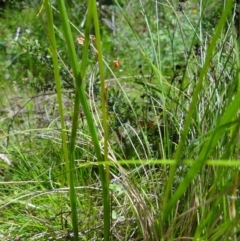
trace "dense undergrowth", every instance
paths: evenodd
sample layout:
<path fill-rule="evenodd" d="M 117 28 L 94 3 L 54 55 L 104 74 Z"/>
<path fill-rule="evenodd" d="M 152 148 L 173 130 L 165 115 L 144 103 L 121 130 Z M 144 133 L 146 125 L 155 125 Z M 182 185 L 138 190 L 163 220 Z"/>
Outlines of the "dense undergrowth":
<path fill-rule="evenodd" d="M 120 1 L 112 5 L 100 1 L 97 19 L 94 10 L 95 1 L 89 1 L 87 5 L 74 0 L 65 3 L 69 22 L 64 18 L 62 1 L 37 3 L 26 2 L 20 10 L 13 4 L 8 5 L 1 14 L 0 29 L 0 81 L 1 89 L 0 102 L 1 108 L 0 131 L 0 182 L 1 194 L 0 207 L 0 240 L 239 240 L 239 201 L 238 197 L 239 145 L 239 67 L 237 34 L 239 30 L 238 4 L 230 1 Z M 74 42 L 71 46 L 71 35 L 66 29 L 70 22 Z M 99 37 L 96 19 L 100 21 Z M 74 59 L 75 51 L 78 59 Z"/>

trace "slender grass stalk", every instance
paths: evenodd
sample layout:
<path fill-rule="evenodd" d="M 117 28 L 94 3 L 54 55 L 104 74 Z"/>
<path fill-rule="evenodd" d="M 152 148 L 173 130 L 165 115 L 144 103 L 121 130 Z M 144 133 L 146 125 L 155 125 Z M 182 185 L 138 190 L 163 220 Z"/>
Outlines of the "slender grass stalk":
<path fill-rule="evenodd" d="M 200 73 L 199 79 L 194 92 L 187 117 L 185 122 L 184 129 L 181 136 L 180 142 L 177 148 L 175 157 L 177 161 L 175 165 L 171 166 L 170 173 L 165 192 L 163 204 L 163 220 L 169 215 L 170 211 L 176 203 L 177 201 L 186 189 L 191 181 L 195 176 L 199 170 L 202 166 L 207 157 L 207 154 L 209 154 L 209 150 L 213 148 L 217 143 L 217 142 L 222 135 L 225 130 L 216 132 L 212 134 L 212 138 L 209 139 L 202 150 L 196 163 L 190 170 L 186 176 L 184 180 L 180 185 L 174 194 L 170 201 L 168 199 L 174 178 L 178 163 L 179 163 L 181 155 L 190 126 L 192 115 L 195 109 L 200 91 L 205 77 L 209 68 L 212 55 L 217 43 L 217 41 L 225 24 L 227 18 L 232 9 L 233 1 L 228 1 L 217 26 L 215 33 L 213 36 L 207 52 L 205 62 L 203 67 Z M 231 121 L 230 116 L 233 117 L 236 113 L 237 109 L 239 105 L 238 98 L 236 98 L 226 112 L 219 122 L 219 126 L 227 123 Z"/>
<path fill-rule="evenodd" d="M 93 9 L 93 15 L 94 25 L 96 37 L 96 42 L 98 53 L 98 59 L 100 76 L 101 86 L 101 94 L 102 114 L 102 119 L 104 134 L 104 160 L 108 162 L 108 125 L 107 106 L 107 93 L 105 85 L 104 70 L 103 54 L 102 53 L 101 40 L 99 24 L 98 11 L 97 13 L 96 1 L 94 0 Z M 109 168 L 110 167 L 106 166 L 106 180 L 109 184 Z"/>
<path fill-rule="evenodd" d="M 84 53 L 82 59 L 83 59 L 81 68 L 82 72 L 80 70 L 78 63 L 72 35 L 69 23 L 65 6 L 64 1 L 58 1 L 58 4 L 62 21 L 64 34 L 66 41 L 70 60 L 76 84 L 75 101 L 73 117 L 72 130 L 69 150 L 70 154 L 70 193 L 71 197 L 72 217 L 73 226 L 74 232 L 74 236 L 75 240 L 78 240 L 78 225 L 76 207 L 76 200 L 74 188 L 74 156 L 76 136 L 78 124 L 79 111 L 80 103 L 81 102 L 87 121 L 96 153 L 97 159 L 101 161 L 103 160 L 102 156 L 96 128 L 89 108 L 83 84 L 83 80 L 87 63 L 87 59 L 89 40 L 90 26 L 90 22 L 92 14 L 91 12 L 95 5 L 96 9 L 96 2 L 89 1 L 88 11 L 85 40 L 84 43 Z M 108 186 L 105 175 L 103 166 L 99 166 L 99 171 L 102 184 L 103 191 L 104 207 L 104 236 L 105 240 L 109 240 L 110 232 L 110 226 L 109 224 L 110 220 L 109 195 Z"/>
<path fill-rule="evenodd" d="M 158 160 L 145 160 L 141 159 L 141 160 L 132 159 L 130 160 L 118 160 L 118 164 L 122 166 L 126 165 L 133 166 L 148 164 L 155 165 L 161 165 L 165 166 L 166 165 L 171 165 L 169 166 L 175 165 L 176 161 L 175 159 L 171 159 L 163 160 L 164 159 Z M 240 168 L 240 164 L 239 160 L 230 160 L 232 161 L 226 160 L 222 160 L 214 159 L 212 160 L 206 160 L 204 164 L 207 166 L 214 167 L 229 167 L 236 168 L 236 167 Z M 105 165 L 106 163 L 107 162 L 101 161 L 103 162 L 90 162 L 79 164 L 79 167 L 86 167 L 100 165 Z M 183 165 L 190 166 L 190 167 L 195 165 L 196 161 L 197 160 L 183 160 L 182 163 Z M 116 165 L 111 161 L 108 161 L 107 164 L 111 166 L 112 166 Z"/>
<path fill-rule="evenodd" d="M 81 65 L 81 75 L 82 79 L 84 78 L 86 71 L 88 63 L 88 55 L 89 49 L 90 35 L 91 31 L 92 17 L 92 1 L 89 1 L 88 4 L 88 8 L 86 20 L 85 27 L 84 39 L 83 46 L 82 60 Z"/>
<path fill-rule="evenodd" d="M 93 2 L 93 9 L 92 7 L 94 24 L 96 38 L 96 42 L 98 54 L 98 60 L 100 76 L 101 86 L 101 94 L 102 116 L 102 121 L 104 133 L 104 161 L 106 162 L 105 167 L 106 168 L 105 175 L 105 180 L 103 179 L 102 185 L 104 185 L 103 191 L 104 203 L 104 240 L 107 241 L 110 239 L 110 200 L 109 187 L 110 171 L 108 163 L 107 165 L 108 159 L 108 126 L 107 105 L 107 92 L 105 87 L 104 74 L 104 67 L 102 49 L 101 44 L 101 40 L 99 24 L 98 12 L 97 11 L 96 0 L 90 1 L 92 0 L 89 0 L 89 2 Z"/>
<path fill-rule="evenodd" d="M 53 26 L 54 26 L 53 22 L 53 18 L 52 9 L 50 4 L 49 1 L 45 0 L 44 3 L 44 8 L 46 13 L 47 21 L 47 32 L 50 43 L 50 50 L 52 57 L 54 70 L 54 74 L 57 93 L 57 97 L 58 101 L 60 118 L 61 126 L 62 141 L 63 151 L 65 162 L 68 186 L 70 181 L 69 172 L 70 171 L 69 162 L 68 152 L 67 141 L 66 131 L 64 119 L 64 110 L 62 102 L 61 85 L 61 81 L 59 71 L 58 57 L 57 50 L 55 35 Z"/>
<path fill-rule="evenodd" d="M 77 241 L 78 239 L 78 223 L 77 206 L 76 201 L 75 186 L 74 182 L 75 176 L 74 170 L 75 166 L 75 146 L 76 136 L 78 125 L 78 120 L 80 104 L 80 100 L 79 96 L 81 90 L 78 89 L 82 87 L 82 80 L 75 50 L 74 43 L 70 27 L 64 2 L 64 1 L 57 1 L 62 21 L 64 35 L 66 42 L 68 50 L 70 60 L 73 71 L 73 73 L 76 83 L 75 97 L 74 106 L 74 111 L 72 121 L 72 125 L 70 143 L 69 148 L 70 170 L 70 197 L 72 216 L 72 223 L 74 235 L 74 240 Z M 82 91 L 84 93 L 83 88 Z"/>

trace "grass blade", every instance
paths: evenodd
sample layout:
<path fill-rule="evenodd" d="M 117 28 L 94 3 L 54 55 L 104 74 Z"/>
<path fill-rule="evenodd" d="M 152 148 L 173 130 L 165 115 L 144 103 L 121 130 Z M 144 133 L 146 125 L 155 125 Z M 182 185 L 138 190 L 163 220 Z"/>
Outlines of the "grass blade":
<path fill-rule="evenodd" d="M 197 85 L 194 92 L 188 114 L 185 123 L 183 132 L 181 138 L 180 142 L 177 148 L 175 157 L 176 159 L 176 164 L 171 167 L 169 179 L 166 188 L 163 205 L 163 219 L 166 219 L 169 213 L 177 201 L 184 192 L 203 164 L 206 159 L 210 149 L 214 147 L 219 139 L 225 131 L 225 129 L 213 134 L 203 149 L 196 163 L 190 170 L 178 188 L 168 203 L 168 198 L 172 185 L 176 171 L 177 165 L 180 160 L 181 153 L 186 139 L 191 121 L 191 118 L 197 103 L 198 95 L 201 89 L 202 84 L 206 74 L 209 67 L 213 52 L 216 46 L 218 39 L 225 24 L 227 18 L 232 8 L 233 1 L 228 1 L 220 19 L 208 49 L 204 65 L 201 71 Z M 238 98 L 236 98 L 226 112 L 219 122 L 219 127 L 225 124 L 233 118 L 239 106 Z"/>
<path fill-rule="evenodd" d="M 97 4 L 90 0 L 89 4 L 87 20 L 86 32 L 84 44 L 84 52 L 82 64 L 81 68 L 84 72 L 80 72 L 75 49 L 72 35 L 70 27 L 68 20 L 65 6 L 63 1 L 58 2 L 62 20 L 64 32 L 69 54 L 71 64 L 76 83 L 75 101 L 73 118 L 71 138 L 69 151 L 70 153 L 70 165 L 71 169 L 70 176 L 71 183 L 70 187 L 72 199 L 71 204 L 72 202 L 73 216 L 72 218 L 74 227 L 74 236 L 78 241 L 77 217 L 74 213 L 76 210 L 76 204 L 74 188 L 74 151 L 75 147 L 76 135 L 78 125 L 78 121 L 80 102 L 81 102 L 87 121 L 92 138 L 94 146 L 96 153 L 97 159 L 101 161 L 103 160 L 97 133 L 94 123 L 93 118 L 90 112 L 82 80 L 84 76 L 85 71 L 87 63 L 87 49 L 89 41 L 90 24 L 91 16 L 92 16 L 91 12 L 95 4 L 95 9 Z M 99 166 L 100 177 L 101 179 L 103 191 L 105 220 L 107 228 L 104 230 L 110 230 L 110 226 L 108 223 L 110 222 L 109 193 L 103 166 Z M 105 231 L 105 235 L 106 241 L 109 237 L 109 232 Z"/>

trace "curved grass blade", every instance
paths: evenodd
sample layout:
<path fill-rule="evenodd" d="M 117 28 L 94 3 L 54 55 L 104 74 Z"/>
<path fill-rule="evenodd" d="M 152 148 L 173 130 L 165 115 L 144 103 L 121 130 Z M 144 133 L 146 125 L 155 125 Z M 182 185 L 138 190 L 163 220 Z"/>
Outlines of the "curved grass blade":
<path fill-rule="evenodd" d="M 179 163 L 182 150 L 187 136 L 191 121 L 192 115 L 195 109 L 197 102 L 199 93 L 201 89 L 203 81 L 210 65 L 211 58 L 222 30 L 225 24 L 227 18 L 232 9 L 233 1 L 228 1 L 223 12 L 218 24 L 214 35 L 213 36 L 207 52 L 205 62 L 203 67 L 200 73 L 199 80 L 196 86 L 189 109 L 188 115 L 187 115 L 183 132 L 182 133 L 180 142 L 177 148 L 175 157 L 176 159 L 176 164 L 172 166 L 171 165 L 170 174 L 166 188 L 163 205 L 163 220 L 165 220 L 177 201 L 184 192 L 190 183 L 204 163 L 210 151 L 217 143 L 219 139 L 225 131 L 223 128 L 222 131 L 215 131 L 209 139 L 205 144 L 196 162 L 193 166 L 189 171 L 183 181 L 178 188 L 174 194 L 170 201 L 168 199 L 174 178 L 178 163 Z M 237 111 L 239 107 L 239 98 L 236 97 L 232 104 L 226 111 L 224 116 L 220 120 L 218 126 L 219 127 L 227 123 L 232 120 Z"/>

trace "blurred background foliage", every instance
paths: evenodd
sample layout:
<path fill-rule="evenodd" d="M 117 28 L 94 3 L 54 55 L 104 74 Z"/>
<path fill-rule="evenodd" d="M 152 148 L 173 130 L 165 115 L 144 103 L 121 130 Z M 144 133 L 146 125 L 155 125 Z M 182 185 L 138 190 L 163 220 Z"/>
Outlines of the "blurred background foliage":
<path fill-rule="evenodd" d="M 161 135 L 170 137 L 172 141 L 166 148 L 167 158 L 171 158 L 179 138 L 179 132 L 181 128 L 179 121 L 180 116 L 184 110 L 174 112 L 176 116 L 169 114 L 163 118 L 162 103 L 158 101 L 161 90 L 150 85 L 158 83 L 158 78 L 152 66 L 157 66 L 166 80 L 173 86 L 182 89 L 183 93 L 189 95 L 193 86 L 192 82 L 198 73 L 200 57 L 204 50 L 206 44 L 199 39 L 208 39 L 212 34 L 217 22 L 223 6 L 223 1 L 207 1 L 201 19 L 198 1 L 173 1 L 172 5 L 166 5 L 166 1 L 156 1 L 157 6 L 147 1 L 122 1 L 118 3 L 124 10 L 125 17 L 112 1 L 100 1 L 98 5 L 104 57 L 107 65 L 105 73 L 109 96 L 108 100 L 112 141 L 118 155 L 126 159 L 135 158 L 135 154 L 131 151 L 130 141 L 136 144 L 136 148 L 141 150 L 143 144 L 138 142 L 139 138 L 147 140 L 145 144 L 147 149 L 148 144 L 152 143 L 148 155 L 154 158 L 162 158 L 157 137 Z M 41 7 L 41 1 L 13 1 L 1 2 L 0 41 L 1 46 L 0 65 L 0 79 L 2 84 L 10 84 L 23 91 L 33 91 L 37 94 L 42 93 L 55 92 L 52 60 L 49 51 L 44 19 L 44 13 L 40 12 L 37 18 L 37 13 Z M 63 83 L 63 91 L 67 93 L 69 101 L 74 88 L 69 62 L 61 29 L 60 20 L 56 8 L 54 8 L 54 17 L 60 63 L 60 72 Z M 68 15 L 73 27 L 73 32 L 79 57 L 81 59 L 82 46 L 77 40 L 83 36 L 87 6 L 85 2 L 73 0 L 67 2 Z M 96 66 L 97 61 L 94 49 L 94 41 L 92 41 L 86 80 L 86 91 L 93 89 L 92 99 L 99 101 L 99 75 Z M 192 42 L 195 32 L 199 32 L 199 28 L 203 29 L 202 36 L 195 37 L 195 43 Z M 120 90 L 114 79 L 114 74 L 118 78 L 123 90 Z M 185 75 L 188 61 L 194 63 L 188 67 L 189 74 L 186 80 Z M 169 92 L 169 99 L 174 98 L 174 94 Z M 194 133 L 189 142 L 195 137 Z M 168 128 L 164 123 L 169 123 Z M 176 103 L 172 105 L 178 108 Z M 122 147 L 118 149 L 120 142 Z M 144 154 L 141 158 L 147 158 Z"/>

